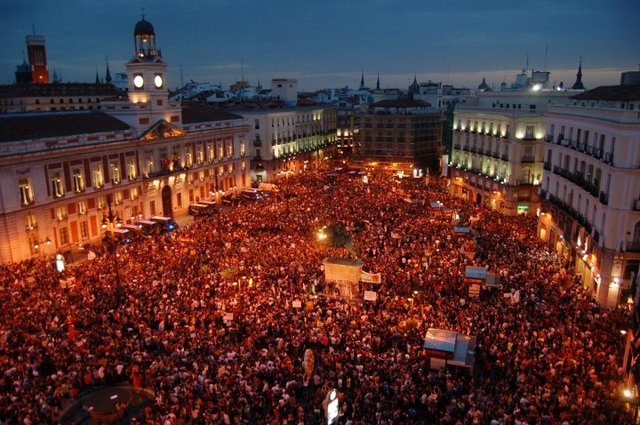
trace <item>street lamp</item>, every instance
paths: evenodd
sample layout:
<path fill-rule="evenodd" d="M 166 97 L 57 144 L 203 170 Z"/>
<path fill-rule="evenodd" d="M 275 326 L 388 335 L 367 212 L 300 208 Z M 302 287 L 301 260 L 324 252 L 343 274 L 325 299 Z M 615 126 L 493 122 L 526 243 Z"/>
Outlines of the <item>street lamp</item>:
<path fill-rule="evenodd" d="M 105 230 L 105 236 L 103 240 L 105 244 L 112 254 L 114 265 L 114 269 L 116 277 L 115 286 L 115 294 L 116 302 L 119 304 L 125 294 L 120 279 L 117 255 L 117 238 L 115 233 L 115 229 L 120 227 L 122 223 L 121 218 L 112 212 L 112 199 L 109 195 L 107 204 L 108 208 L 106 216 L 103 212 L 101 224 L 102 229 Z"/>
<path fill-rule="evenodd" d="M 47 245 L 51 245 L 52 242 L 48 236 L 46 239 L 43 239 L 34 243 L 33 248 L 38 251 L 42 244 L 49 246 Z"/>

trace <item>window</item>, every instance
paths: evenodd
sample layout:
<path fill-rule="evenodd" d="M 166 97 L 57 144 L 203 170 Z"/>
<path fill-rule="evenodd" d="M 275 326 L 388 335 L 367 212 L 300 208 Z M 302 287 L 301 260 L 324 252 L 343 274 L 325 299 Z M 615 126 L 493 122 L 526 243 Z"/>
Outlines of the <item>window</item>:
<path fill-rule="evenodd" d="M 221 143 L 218 148 L 218 159 L 221 160 L 223 159 L 224 155 L 224 149 Z"/>
<path fill-rule="evenodd" d="M 204 181 L 205 177 L 205 172 L 203 171 L 199 171 L 198 176 L 200 181 Z"/>
<path fill-rule="evenodd" d="M 139 196 L 139 192 L 137 187 L 135 187 L 130 190 L 130 198 L 132 201 L 136 200 Z"/>
<path fill-rule="evenodd" d="M 30 179 L 19 179 L 19 189 L 21 201 L 21 205 L 26 206 L 31 205 L 34 201 L 33 191 Z"/>
<path fill-rule="evenodd" d="M 37 228 L 37 221 L 35 215 L 31 214 L 33 213 L 28 213 L 26 217 L 26 229 L 28 230 L 32 230 Z"/>
<path fill-rule="evenodd" d="M 202 165 L 204 161 L 204 153 L 202 149 L 203 148 L 198 148 L 196 152 L 196 161 L 198 165 Z"/>
<path fill-rule="evenodd" d="M 240 145 L 240 156 L 244 156 L 246 152 L 245 150 L 246 150 L 244 141 L 242 141 Z"/>
<path fill-rule="evenodd" d="M 186 153 L 185 158 L 185 165 L 188 169 L 189 168 L 193 166 L 193 155 L 191 151 L 190 151 Z"/>
<path fill-rule="evenodd" d="M 79 202 L 78 203 L 78 214 L 82 215 L 86 214 L 88 210 L 86 201 L 81 201 Z"/>
<path fill-rule="evenodd" d="M 96 205 L 97 203 L 97 209 L 100 210 L 106 207 L 106 202 L 105 197 L 98 197 L 97 200 Z"/>
<path fill-rule="evenodd" d="M 525 131 L 525 139 L 533 139 L 534 137 L 534 126 L 532 125 L 527 125 Z"/>
<path fill-rule="evenodd" d="M 119 205 L 121 204 L 123 199 L 122 192 L 115 192 L 114 197 L 114 203 L 115 205 Z"/>
<path fill-rule="evenodd" d="M 212 145 L 208 145 L 207 147 L 208 155 L 208 160 L 210 163 L 214 161 L 215 160 L 214 149 Z"/>
<path fill-rule="evenodd" d="M 130 159 L 128 164 L 127 171 L 127 176 L 129 180 L 135 180 L 137 177 L 137 170 L 136 163 L 134 159 Z"/>
<path fill-rule="evenodd" d="M 113 161 L 111 162 L 110 163 L 110 170 L 112 178 L 112 183 L 115 184 L 119 184 L 121 181 L 121 171 L 117 164 L 117 162 Z"/>
<path fill-rule="evenodd" d="M 151 158 L 147 158 L 146 162 L 145 171 L 146 177 L 148 177 L 153 173 L 154 167 L 154 163 L 153 158 L 149 157 Z"/>
<path fill-rule="evenodd" d="M 56 173 L 51 180 L 52 192 L 54 197 L 60 197 L 64 196 L 64 187 L 59 173 Z"/>
<path fill-rule="evenodd" d="M 232 158 L 233 156 L 233 143 L 228 143 L 227 146 L 227 156 L 228 158 Z"/>
<path fill-rule="evenodd" d="M 177 193 L 176 196 L 177 204 L 177 206 L 180 210 L 182 207 L 182 193 Z"/>
<path fill-rule="evenodd" d="M 87 221 L 81 221 L 80 224 L 80 235 L 81 239 L 88 239 L 89 235 L 88 229 L 88 225 Z"/>
<path fill-rule="evenodd" d="M 68 216 L 67 210 L 66 206 L 60 206 L 55 209 L 55 215 L 57 220 L 60 221 L 65 220 Z"/>
<path fill-rule="evenodd" d="M 73 175 L 73 184 L 74 192 L 78 193 L 84 191 L 85 189 L 85 183 L 83 174 L 81 169 L 77 168 L 78 169 L 73 169 L 72 173 Z"/>
<path fill-rule="evenodd" d="M 150 201 L 149 205 L 150 207 L 150 215 L 152 216 L 156 215 L 156 206 L 155 201 Z"/>
<path fill-rule="evenodd" d="M 93 168 L 92 173 L 93 182 L 93 186 L 96 188 L 100 188 L 104 186 L 104 177 L 102 167 L 100 164 L 96 164 Z"/>
<path fill-rule="evenodd" d="M 67 227 L 62 227 L 59 232 L 60 234 L 60 243 L 61 245 L 65 245 L 69 244 L 69 240 L 68 229 Z"/>

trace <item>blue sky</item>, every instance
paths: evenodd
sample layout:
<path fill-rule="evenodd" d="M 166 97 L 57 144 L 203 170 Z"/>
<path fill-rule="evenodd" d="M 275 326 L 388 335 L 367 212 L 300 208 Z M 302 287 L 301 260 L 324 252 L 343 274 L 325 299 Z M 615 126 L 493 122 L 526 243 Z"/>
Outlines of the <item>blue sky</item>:
<path fill-rule="evenodd" d="M 407 87 L 416 72 L 419 81 L 429 80 L 447 82 L 460 86 L 476 86 L 484 75 L 490 85 L 513 81 L 516 72 L 525 65 L 528 52 L 530 67 L 544 69 L 545 45 L 548 51 L 546 64 L 552 80 L 573 83 L 579 58 L 583 57 L 584 82 L 588 87 L 618 83 L 620 71 L 638 69 L 640 61 L 640 0 L 531 0 L 526 2 L 461 0 L 325 0 L 319 1 L 295 0 L 66 0 L 62 2 L 47 0 L 1 0 L 0 5 L 0 83 L 13 83 L 15 66 L 22 62 L 26 36 L 35 24 L 37 34 L 45 35 L 50 74 L 56 68 L 64 81 L 94 81 L 96 69 L 104 76 L 104 57 L 108 54 L 112 73 L 122 71 L 133 53 L 133 29 L 144 7 L 146 19 L 154 25 L 158 43 L 169 66 L 169 82 L 172 88 L 180 84 L 180 65 L 185 79 L 228 84 L 240 79 L 242 62 L 246 79 L 266 85 L 274 77 L 298 77 L 300 89 L 306 90 L 359 84 L 360 74 L 364 70 L 367 85 L 374 86 L 379 71 L 382 87 Z"/>

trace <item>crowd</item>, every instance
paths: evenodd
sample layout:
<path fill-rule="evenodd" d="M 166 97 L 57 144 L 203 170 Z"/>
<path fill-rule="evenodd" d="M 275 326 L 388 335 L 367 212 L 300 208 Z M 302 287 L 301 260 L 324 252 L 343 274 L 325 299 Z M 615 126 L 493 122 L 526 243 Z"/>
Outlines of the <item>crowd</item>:
<path fill-rule="evenodd" d="M 352 176 L 308 173 L 289 180 L 282 186 L 287 195 L 231 208 L 218 218 L 203 218 L 180 230 L 117 249 L 125 297 L 118 301 L 112 257 L 108 253 L 59 273 L 38 259 L 0 267 L 0 424 L 57 423 L 61 410 L 82 393 L 101 386 L 124 382 L 154 391 L 155 403 L 135 418 L 138 424 L 320 424 L 324 416 L 323 401 L 331 388 L 338 389 L 340 424 L 629 424 L 632 416 L 621 400 L 623 340 L 619 332 L 629 320 L 622 310 L 602 310 L 583 290 L 563 260 L 548 252 L 536 238 L 534 217 L 509 217 L 449 198 L 444 180 L 398 179 L 378 173 L 370 177 L 368 184 Z M 352 236 L 365 270 L 383 275 L 376 303 L 351 302 L 324 296 L 322 259 L 330 255 L 348 255 L 345 250 L 317 242 L 316 229 L 335 223 L 343 224 Z M 477 336 L 475 368 L 432 369 L 423 348 L 426 329 L 433 327 Z M 499 274 L 502 289 L 484 291 L 479 298 L 470 298 L 463 274 L 466 265 L 485 266 Z M 477 255 L 472 260 L 459 249 L 465 240 L 452 232 L 455 212 L 461 225 L 471 224 L 477 239 Z M 516 304 L 502 294 L 519 290 L 521 300 Z M 59 281 L 75 278 L 73 286 L 62 288 Z M 430 208 L 431 201 L 441 201 L 445 208 Z M 310 349 L 315 361 L 304 363 Z"/>

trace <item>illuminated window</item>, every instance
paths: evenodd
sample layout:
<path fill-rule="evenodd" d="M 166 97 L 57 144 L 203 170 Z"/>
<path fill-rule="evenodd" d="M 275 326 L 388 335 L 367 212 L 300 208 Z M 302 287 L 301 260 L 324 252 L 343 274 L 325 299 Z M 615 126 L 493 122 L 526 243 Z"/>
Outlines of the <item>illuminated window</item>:
<path fill-rule="evenodd" d="M 87 203 L 86 201 L 82 201 L 78 202 L 78 213 L 82 215 L 86 214 L 88 210 Z"/>
<path fill-rule="evenodd" d="M 106 202 L 105 197 L 98 197 L 97 200 L 96 205 L 97 203 L 97 209 L 100 210 L 106 207 Z"/>
<path fill-rule="evenodd" d="M 127 176 L 129 180 L 135 180 L 137 177 L 137 168 L 136 163 L 134 159 L 130 159 L 128 164 L 127 171 L 128 176 Z"/>
<path fill-rule="evenodd" d="M 115 205 L 119 205 L 121 204 L 123 199 L 122 194 L 122 192 L 116 192 L 114 195 L 114 203 Z"/>
<path fill-rule="evenodd" d="M 139 196 L 139 192 L 137 187 L 135 187 L 130 190 L 130 198 L 132 201 L 137 199 Z"/>
<path fill-rule="evenodd" d="M 227 156 L 228 158 L 232 158 L 233 156 L 233 143 L 228 143 L 227 146 Z"/>
<path fill-rule="evenodd" d="M 52 192 L 54 197 L 60 197 L 64 196 L 64 186 L 59 173 L 56 173 L 51 180 L 52 190 Z"/>
<path fill-rule="evenodd" d="M 112 178 L 112 183 L 115 184 L 119 184 L 121 181 L 121 171 L 117 164 L 118 163 L 114 161 L 110 163 L 110 170 Z"/>
<path fill-rule="evenodd" d="M 196 152 L 196 161 L 198 165 L 202 165 L 204 162 L 204 153 L 202 149 L 203 148 L 198 148 Z"/>
<path fill-rule="evenodd" d="M 55 215 L 57 220 L 60 221 L 67 219 L 68 215 L 66 206 L 59 206 L 61 207 L 56 207 L 55 211 Z"/>
<path fill-rule="evenodd" d="M 188 173 L 187 178 L 187 182 L 188 184 L 192 184 L 194 182 L 195 176 L 194 178 L 195 173 Z"/>
<path fill-rule="evenodd" d="M 32 204 L 34 201 L 32 186 L 29 178 L 25 179 L 19 179 L 19 189 L 21 201 L 22 206 L 26 206 Z"/>
<path fill-rule="evenodd" d="M 72 170 L 73 178 L 73 182 L 74 192 L 78 193 L 84 191 L 85 189 L 85 183 L 84 176 L 81 169 L 77 168 Z"/>
<path fill-rule="evenodd" d="M 220 144 L 218 148 L 218 159 L 221 160 L 223 159 L 224 155 L 224 149 L 222 144 Z"/>
<path fill-rule="evenodd" d="M 147 158 L 145 167 L 145 171 L 146 177 L 148 177 L 153 173 L 154 169 L 154 163 L 153 158 Z"/>
<path fill-rule="evenodd" d="M 37 228 L 37 221 L 35 215 L 31 214 L 33 213 L 28 213 L 26 217 L 26 229 L 29 230 L 33 230 Z"/>
<path fill-rule="evenodd" d="M 241 141 L 240 148 L 240 156 L 245 156 L 246 150 L 244 141 Z"/>
<path fill-rule="evenodd" d="M 205 173 L 204 171 L 200 171 L 198 174 L 199 178 L 200 181 L 204 181 L 205 177 Z"/>
<path fill-rule="evenodd" d="M 208 160 L 210 163 L 214 161 L 215 160 L 214 149 L 212 145 L 208 145 L 207 147 L 208 155 Z"/>
<path fill-rule="evenodd" d="M 190 151 L 186 153 L 185 158 L 185 166 L 189 168 L 193 166 L 193 155 Z"/>
<path fill-rule="evenodd" d="M 93 184 L 94 188 L 100 188 L 104 186 L 104 176 L 102 168 L 103 167 L 99 164 L 94 165 L 92 172 Z"/>

